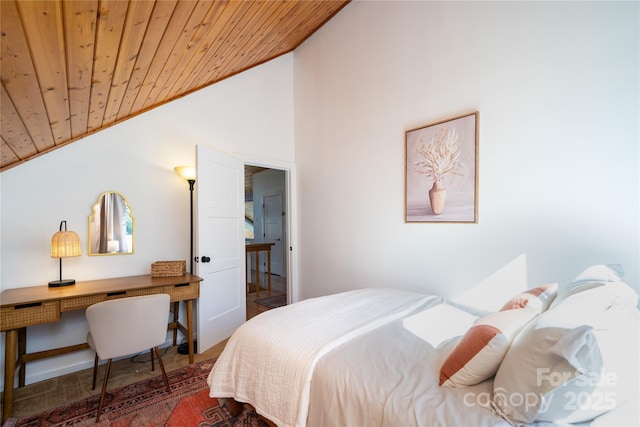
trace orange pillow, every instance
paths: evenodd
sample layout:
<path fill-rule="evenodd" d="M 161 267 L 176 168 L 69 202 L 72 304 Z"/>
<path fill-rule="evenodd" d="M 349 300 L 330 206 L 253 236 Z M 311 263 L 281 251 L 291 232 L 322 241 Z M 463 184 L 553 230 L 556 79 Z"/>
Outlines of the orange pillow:
<path fill-rule="evenodd" d="M 477 321 L 460 340 L 445 361 L 440 371 L 439 384 L 446 387 L 461 388 L 477 384 L 495 375 L 505 355 L 517 333 L 531 320 L 540 313 L 536 308 L 525 308 L 521 309 L 501 311 L 487 315 Z"/>
<path fill-rule="evenodd" d="M 557 282 L 533 288 L 528 290 L 510 299 L 499 311 L 504 311 L 513 309 L 530 308 L 535 308 L 539 309 L 539 312 L 543 312 L 547 310 L 557 294 L 558 286 Z"/>

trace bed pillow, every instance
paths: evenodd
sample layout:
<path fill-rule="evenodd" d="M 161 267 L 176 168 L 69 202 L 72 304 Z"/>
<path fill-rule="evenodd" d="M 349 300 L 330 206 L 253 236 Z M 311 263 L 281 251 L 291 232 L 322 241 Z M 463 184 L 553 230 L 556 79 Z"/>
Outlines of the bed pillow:
<path fill-rule="evenodd" d="M 640 313 L 633 303 L 637 298 L 635 292 L 621 281 L 581 291 L 572 295 L 543 314 L 516 337 L 504 358 L 495 376 L 492 404 L 497 413 L 513 424 L 531 423 L 537 420 L 564 424 L 586 422 L 637 396 L 638 390 L 637 386 L 640 331 Z"/>
<path fill-rule="evenodd" d="M 589 267 L 582 272 L 571 282 L 559 288 L 555 299 L 550 306 L 554 307 L 573 294 L 598 287 L 604 286 L 611 283 L 617 283 L 621 282 L 621 278 L 624 274 L 622 267 L 618 264 L 611 264 L 607 265 L 602 264 Z"/>
<path fill-rule="evenodd" d="M 446 303 L 442 303 L 407 317 L 403 319 L 403 326 L 413 334 L 423 340 L 430 344 L 435 348 L 440 346 L 444 342 L 454 338 L 458 338 L 466 332 L 474 323 L 477 319 L 477 316 Z M 446 322 L 441 321 L 446 318 Z"/>
<path fill-rule="evenodd" d="M 546 311 L 549 307 L 557 294 L 558 285 L 556 282 L 531 289 L 517 295 L 509 300 L 500 310 L 501 311 L 524 308 L 535 308 L 542 312 Z"/>
<path fill-rule="evenodd" d="M 491 377 L 495 374 L 513 339 L 518 332 L 539 313 L 539 309 L 529 308 L 503 311 L 487 315 L 476 321 L 473 325 L 460 340 L 445 360 L 440 370 L 440 385 L 445 387 L 460 388 L 475 385 Z"/>
<path fill-rule="evenodd" d="M 595 375 L 599 376 L 602 366 L 602 359 L 592 328 L 585 325 L 572 329 L 553 327 L 534 327 L 523 332 L 513 343 L 496 374 L 494 381 L 492 404 L 497 413 L 514 425 L 526 424 L 538 420 L 565 422 L 564 418 L 574 411 L 559 412 L 557 406 L 573 409 L 580 395 L 587 389 L 581 387 L 584 380 Z M 576 400 L 572 402 L 569 398 L 573 396 Z"/>

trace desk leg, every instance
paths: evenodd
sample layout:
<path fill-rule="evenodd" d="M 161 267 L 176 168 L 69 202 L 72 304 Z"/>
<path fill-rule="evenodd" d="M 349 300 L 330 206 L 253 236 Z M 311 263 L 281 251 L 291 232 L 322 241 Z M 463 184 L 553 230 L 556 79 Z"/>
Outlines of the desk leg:
<path fill-rule="evenodd" d="M 5 421 L 12 415 L 14 379 L 16 362 L 17 330 L 9 330 L 5 332 L 5 366 L 3 405 L 2 421 Z"/>
<path fill-rule="evenodd" d="M 173 314 L 172 319 L 173 317 L 173 323 L 177 325 L 179 320 L 178 316 L 179 312 L 179 301 L 177 301 L 173 303 Z M 173 331 L 173 346 L 177 346 L 177 334 L 178 328 L 176 327 Z"/>
<path fill-rule="evenodd" d="M 186 301 L 185 300 L 186 306 L 187 324 L 188 344 L 189 358 L 189 362 L 191 365 L 194 361 L 194 356 L 193 333 L 193 305 L 195 300 L 190 300 Z"/>
<path fill-rule="evenodd" d="M 267 249 L 268 265 L 268 297 L 271 297 L 271 258 L 270 247 L 268 251 Z"/>
<path fill-rule="evenodd" d="M 259 271 L 259 251 L 255 251 L 256 257 L 256 299 L 260 298 L 259 297 L 260 288 Z"/>
<path fill-rule="evenodd" d="M 245 275 L 246 289 L 247 295 L 250 291 L 250 281 L 249 283 L 250 277 L 250 258 L 249 253 L 246 253 L 245 258 L 246 262 L 245 269 Z"/>
<path fill-rule="evenodd" d="M 25 387 L 26 369 L 26 364 L 23 359 L 23 357 L 26 353 L 26 343 L 27 331 L 26 327 L 18 329 L 18 363 L 20 364 L 19 373 L 19 383 L 18 387 Z"/>

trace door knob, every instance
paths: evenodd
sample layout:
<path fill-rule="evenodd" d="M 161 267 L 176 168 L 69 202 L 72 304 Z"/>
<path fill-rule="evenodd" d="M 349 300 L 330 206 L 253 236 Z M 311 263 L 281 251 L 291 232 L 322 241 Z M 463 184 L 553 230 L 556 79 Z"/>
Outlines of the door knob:
<path fill-rule="evenodd" d="M 206 263 L 210 262 L 211 258 L 207 256 L 203 256 L 201 257 L 202 263 Z"/>

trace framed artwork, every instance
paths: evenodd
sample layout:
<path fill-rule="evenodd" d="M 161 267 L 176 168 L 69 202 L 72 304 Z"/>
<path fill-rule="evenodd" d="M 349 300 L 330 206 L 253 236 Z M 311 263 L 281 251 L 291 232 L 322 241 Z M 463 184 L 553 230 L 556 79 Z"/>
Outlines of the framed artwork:
<path fill-rule="evenodd" d="M 405 222 L 477 223 L 478 151 L 478 111 L 468 114 L 434 123 L 406 132 L 405 159 Z"/>

